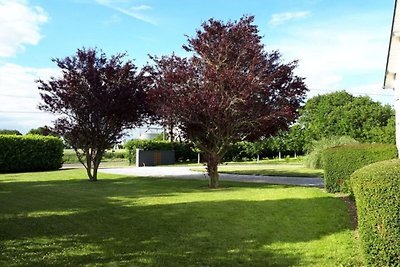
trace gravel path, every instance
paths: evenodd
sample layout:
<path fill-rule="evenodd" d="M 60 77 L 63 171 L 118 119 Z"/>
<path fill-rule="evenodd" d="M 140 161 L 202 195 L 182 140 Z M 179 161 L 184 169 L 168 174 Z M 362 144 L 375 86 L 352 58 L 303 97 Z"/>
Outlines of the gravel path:
<path fill-rule="evenodd" d="M 99 169 L 99 172 L 127 175 L 131 176 L 152 177 L 158 177 L 180 179 L 197 179 L 208 180 L 208 174 L 201 172 L 193 171 L 188 167 L 161 167 L 141 167 L 137 168 L 135 167 L 113 168 L 103 168 Z M 236 181 L 243 182 L 266 183 L 271 184 L 294 185 L 310 187 L 323 187 L 323 182 L 322 178 L 306 177 L 293 177 L 248 175 L 228 174 L 220 173 L 220 181 Z"/>

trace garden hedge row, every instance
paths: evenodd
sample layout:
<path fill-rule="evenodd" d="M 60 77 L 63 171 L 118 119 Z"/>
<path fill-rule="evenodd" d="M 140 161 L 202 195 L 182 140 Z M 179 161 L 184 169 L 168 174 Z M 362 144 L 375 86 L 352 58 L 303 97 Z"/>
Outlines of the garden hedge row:
<path fill-rule="evenodd" d="M 354 194 L 356 200 L 360 238 L 365 259 L 368 266 L 400 266 L 400 160 L 392 160 L 390 161 L 378 162 L 365 167 L 357 171 L 351 175 L 351 183 Z"/>
<path fill-rule="evenodd" d="M 62 140 L 55 137 L 51 137 L 35 135 L 22 136 L 10 135 L 0 135 L 0 172 L 11 172 L 34 171 L 54 170 L 58 169 L 62 166 L 63 146 Z"/>
<path fill-rule="evenodd" d="M 149 140 L 130 140 L 124 146 L 127 152 L 127 157 L 130 163 L 135 162 L 136 153 L 136 149 L 149 150 L 175 150 L 175 158 L 176 162 L 180 162 L 193 161 L 197 160 L 197 154 L 194 149 L 193 145 L 188 143 L 174 142 L 165 141 Z"/>
<path fill-rule="evenodd" d="M 351 192 L 350 179 L 351 174 L 358 169 L 372 163 L 397 158 L 397 150 L 395 145 L 374 144 L 355 144 L 353 145 L 344 145 L 326 149 L 323 153 L 324 169 L 324 181 L 325 187 L 328 192 L 338 192 L 349 193 Z"/>

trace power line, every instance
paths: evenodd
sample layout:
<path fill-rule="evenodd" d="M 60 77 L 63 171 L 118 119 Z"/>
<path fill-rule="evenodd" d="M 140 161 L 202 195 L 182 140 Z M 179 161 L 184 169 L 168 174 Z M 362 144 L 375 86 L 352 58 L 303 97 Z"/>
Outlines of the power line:
<path fill-rule="evenodd" d="M 16 95 L 4 94 L 0 94 L 0 96 L 10 97 L 19 98 L 25 98 L 32 99 L 36 99 L 36 97 L 28 96 Z"/>
<path fill-rule="evenodd" d="M 0 110 L 0 113 L 8 113 L 23 114 L 43 114 L 48 112 L 34 111 L 12 111 Z"/>
<path fill-rule="evenodd" d="M 360 92 L 347 90 L 347 92 L 354 94 L 359 94 L 373 96 L 381 96 L 392 97 L 395 95 L 393 94 L 386 94 L 372 93 Z M 309 89 L 309 91 L 314 91 L 329 92 L 333 92 L 342 91 L 340 90 L 335 90 L 319 89 Z M 344 91 L 346 91 L 345 89 Z"/>

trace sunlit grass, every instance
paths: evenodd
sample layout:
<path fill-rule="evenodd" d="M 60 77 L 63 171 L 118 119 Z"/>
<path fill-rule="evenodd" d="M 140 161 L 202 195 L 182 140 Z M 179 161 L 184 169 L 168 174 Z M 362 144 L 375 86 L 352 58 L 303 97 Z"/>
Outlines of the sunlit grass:
<path fill-rule="evenodd" d="M 283 186 L 224 182 L 219 190 L 208 190 L 205 181 L 126 177 L 115 175 L 100 174 L 100 182 L 88 183 L 83 170 L 65 170 L 55 172 L 0 175 L 0 266 L 237 266 L 361 266 L 358 247 L 345 205 L 337 198 L 319 189 Z"/>

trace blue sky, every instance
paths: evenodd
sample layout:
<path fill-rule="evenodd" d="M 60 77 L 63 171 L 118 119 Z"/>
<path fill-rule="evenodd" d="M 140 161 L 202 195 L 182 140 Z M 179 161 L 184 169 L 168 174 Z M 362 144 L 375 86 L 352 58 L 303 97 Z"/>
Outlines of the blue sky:
<path fill-rule="evenodd" d="M 46 79 L 59 73 L 50 58 L 73 55 L 77 48 L 94 46 L 103 49 L 108 55 L 126 51 L 139 67 L 148 61 L 147 54 L 160 55 L 175 53 L 185 55 L 181 47 L 186 41 L 185 35 L 193 36 L 196 29 L 200 27 L 202 22 L 212 17 L 226 21 L 239 19 L 243 14 L 255 15 L 255 22 L 258 26 L 267 50 L 279 49 L 286 61 L 299 60 L 298 74 L 304 77 L 310 89 L 309 96 L 344 89 L 354 94 L 370 95 L 373 99 L 386 103 L 393 104 L 393 92 L 382 89 L 393 9 L 394 0 L 246 0 L 64 0 L 0 0 L 0 129 L 17 129 L 24 133 L 32 128 L 51 124 L 54 116 L 40 112 L 36 108 L 40 100 L 34 80 L 38 78 Z"/>

